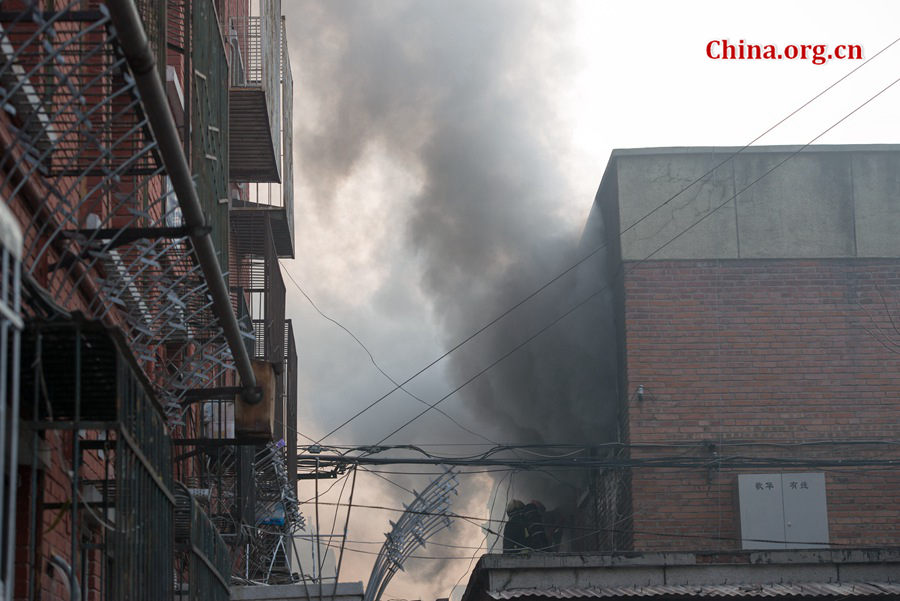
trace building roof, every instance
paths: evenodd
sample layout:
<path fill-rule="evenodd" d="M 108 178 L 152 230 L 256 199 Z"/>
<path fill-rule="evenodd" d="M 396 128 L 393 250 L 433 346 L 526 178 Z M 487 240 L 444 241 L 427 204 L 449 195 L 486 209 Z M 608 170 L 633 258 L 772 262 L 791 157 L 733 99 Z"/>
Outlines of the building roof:
<path fill-rule="evenodd" d="M 257 586 L 231 586 L 231 599 L 235 601 L 340 601 L 363 601 L 363 582 L 347 582 L 335 584 L 334 583 L 316 584 L 318 583 Z"/>
<path fill-rule="evenodd" d="M 625 261 L 697 259 L 863 258 L 900 258 L 900 239 L 895 235 L 895 201 L 900 191 L 900 145 L 813 145 L 809 146 L 697 147 L 618 149 L 612 153 L 597 195 L 591 221 L 602 222 L 601 230 L 618 257 Z"/>
<path fill-rule="evenodd" d="M 792 584 L 780 583 L 747 585 L 731 584 L 697 586 L 681 585 L 633 586 L 627 587 L 599 587 L 552 589 L 531 588 L 487 592 L 488 596 L 498 601 L 533 597 L 549 599 L 667 598 L 673 597 L 724 598 L 732 597 L 751 598 L 812 597 L 857 597 L 896 596 L 900 595 L 900 583 L 880 582 L 854 582 L 852 583 L 804 583 Z"/>
<path fill-rule="evenodd" d="M 706 553 L 631 553 L 488 555 L 482 557 L 472 574 L 462 601 L 503 601 L 522 598 L 541 599 L 625 599 L 635 597 L 662 599 L 717 598 L 773 598 L 784 597 L 834 599 L 849 597 L 872 598 L 900 595 L 900 549 L 843 549 L 839 550 L 710 552 Z"/>

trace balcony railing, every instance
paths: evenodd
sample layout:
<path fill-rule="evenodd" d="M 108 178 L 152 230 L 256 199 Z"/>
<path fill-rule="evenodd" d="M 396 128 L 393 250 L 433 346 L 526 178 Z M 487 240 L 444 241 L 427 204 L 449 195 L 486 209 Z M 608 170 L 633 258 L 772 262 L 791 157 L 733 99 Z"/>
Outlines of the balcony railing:
<path fill-rule="evenodd" d="M 280 150 L 282 125 L 282 50 L 283 40 L 280 14 L 276 14 L 277 3 L 265 3 L 263 16 L 230 19 L 224 36 L 229 45 L 231 70 L 230 85 L 231 180 L 238 182 L 281 182 Z"/>
<path fill-rule="evenodd" d="M 193 77 L 189 83 L 191 100 L 191 143 L 192 166 L 197 182 L 197 188 L 204 211 L 211 225 L 216 249 L 220 251 L 220 263 L 223 271 L 227 271 L 227 255 L 229 246 L 230 220 L 228 188 L 229 150 L 228 135 L 237 135 L 230 129 L 228 92 L 222 87 L 228 76 L 228 65 L 224 43 L 220 32 L 214 0 L 192 0 L 189 12 L 191 16 L 190 41 L 191 54 L 190 67 Z"/>
<path fill-rule="evenodd" d="M 0 536 L 3 542 L 0 548 L 0 601 L 10 601 L 13 593 L 16 513 L 18 432 L 20 397 L 19 392 L 19 361 L 20 337 L 23 324 L 20 314 L 20 270 L 22 239 L 16 220 L 6 206 L 0 203 Z"/>
<path fill-rule="evenodd" d="M 284 323 L 284 361 L 281 376 L 281 399 L 280 406 L 276 408 L 275 423 L 276 432 L 274 437 L 289 440 L 296 440 L 297 402 L 297 378 L 298 360 L 291 319 L 286 319 Z M 289 467 L 289 471 L 296 475 L 296 445 L 289 445 L 287 451 L 287 459 Z M 293 480 L 297 480 L 294 475 Z"/>
<path fill-rule="evenodd" d="M 232 219 L 232 234 L 234 253 L 232 268 L 232 281 L 242 289 L 248 306 L 255 339 L 253 358 L 273 363 L 282 363 L 284 356 L 285 286 L 280 269 L 272 235 L 271 215 L 267 212 L 247 211 L 241 213 L 241 219 Z"/>
<path fill-rule="evenodd" d="M 241 92 L 232 91 L 231 124 L 231 181 L 241 183 L 241 195 L 232 201 L 233 218 L 240 219 L 243 210 L 266 210 L 272 213 L 272 227 L 276 251 L 279 257 L 294 257 L 292 112 L 293 80 L 284 19 L 279 20 L 279 53 L 278 70 L 266 65 L 267 55 L 262 52 L 262 24 L 268 22 L 268 18 L 252 17 L 238 23 L 232 34 L 230 45 L 232 49 L 232 80 L 249 82 L 237 87 Z M 252 167 L 248 160 L 259 160 L 259 155 L 252 157 L 243 156 L 254 151 L 255 141 L 262 130 L 257 128 L 252 135 L 241 130 L 254 116 L 253 111 L 245 110 L 237 102 L 248 103 L 241 95 L 247 90 L 263 90 L 262 83 L 268 84 L 266 77 L 278 72 L 278 87 L 265 92 L 267 101 L 273 97 L 281 102 L 275 118 L 280 124 L 278 129 L 271 132 L 274 143 L 280 142 L 274 150 L 280 179 L 276 180 L 261 178 L 254 174 L 262 173 L 258 166 Z M 258 40 L 257 51 L 250 56 L 250 79 L 244 71 L 239 50 L 246 45 L 239 33 L 241 23 L 246 23 L 249 31 L 260 32 L 257 37 L 249 36 L 251 40 Z"/>
<path fill-rule="evenodd" d="M 231 559 L 229 549 L 213 524 L 198 504 L 187 487 L 179 483 L 176 487 L 175 495 L 177 503 L 175 513 L 175 540 L 177 557 L 176 568 L 176 590 L 175 601 L 227 601 L 230 597 L 229 586 Z"/>

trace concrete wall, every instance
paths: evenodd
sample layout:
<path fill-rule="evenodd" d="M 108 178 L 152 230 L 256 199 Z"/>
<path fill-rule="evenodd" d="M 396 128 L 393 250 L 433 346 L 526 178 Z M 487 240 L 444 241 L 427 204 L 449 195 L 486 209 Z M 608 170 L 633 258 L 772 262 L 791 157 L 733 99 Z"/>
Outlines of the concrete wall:
<path fill-rule="evenodd" d="M 621 257 L 627 261 L 650 259 L 900 257 L 900 238 L 897 234 L 900 208 L 900 145 L 872 145 L 864 146 L 813 146 L 795 154 L 799 147 L 765 147 L 748 149 L 728 160 L 739 148 L 711 148 L 616 150 L 607 169 L 613 172 L 617 191 L 615 199 L 620 217 Z M 604 185 L 612 186 L 612 178 L 604 177 Z"/>

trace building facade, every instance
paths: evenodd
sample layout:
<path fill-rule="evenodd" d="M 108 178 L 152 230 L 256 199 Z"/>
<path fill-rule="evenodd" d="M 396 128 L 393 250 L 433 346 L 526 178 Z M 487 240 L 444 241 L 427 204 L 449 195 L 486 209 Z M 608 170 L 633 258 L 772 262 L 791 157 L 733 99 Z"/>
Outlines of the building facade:
<path fill-rule="evenodd" d="M 293 581 L 291 534 L 304 525 L 296 500 L 297 355 L 291 324 L 285 317 L 285 291 L 278 260 L 293 257 L 291 104 L 293 83 L 281 2 L 238 0 L 138 0 L 112 3 L 66 1 L 4 3 L 0 19 L 0 197 L 11 218 L 3 220 L 2 470 L 5 514 L 2 583 L 3 599 L 228 599 L 230 585 Z"/>
<path fill-rule="evenodd" d="M 900 190 L 900 149 L 892 146 L 827 146 L 806 148 L 658 149 L 614 152 L 600 187 L 588 231 L 598 232 L 608 245 L 607 279 L 616 334 L 620 453 L 630 470 L 610 470 L 596 477 L 608 494 L 595 495 L 605 527 L 620 534 L 605 547 L 649 551 L 891 546 L 900 541 L 900 485 L 896 432 L 900 411 L 900 244 L 897 237 L 896 199 Z"/>
<path fill-rule="evenodd" d="M 614 398 L 597 400 L 615 407 L 615 436 L 599 437 L 590 457 L 592 470 L 561 553 L 527 553 L 483 556 L 471 575 L 462 600 L 767 598 L 814 599 L 885 599 L 898 597 L 897 545 L 900 540 L 900 452 L 896 435 L 900 409 L 900 246 L 896 201 L 900 194 L 900 146 L 815 146 L 801 147 L 641 149 L 613 151 L 584 234 L 584 251 L 603 249 L 603 258 L 581 265 L 582 294 L 604 292 L 595 312 L 585 318 L 616 361 L 618 379 Z"/>

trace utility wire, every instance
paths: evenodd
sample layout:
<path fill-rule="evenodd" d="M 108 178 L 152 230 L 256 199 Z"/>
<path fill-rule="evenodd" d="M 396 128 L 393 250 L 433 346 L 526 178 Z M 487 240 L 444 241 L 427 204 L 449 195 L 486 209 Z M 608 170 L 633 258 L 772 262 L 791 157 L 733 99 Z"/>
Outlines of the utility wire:
<path fill-rule="evenodd" d="M 349 329 L 337 320 L 324 313 L 294 278 L 285 265 L 281 264 L 285 273 L 297 289 L 320 316 L 335 325 L 349 335 L 366 354 L 374 367 L 389 381 L 394 385 L 391 393 L 399 389 L 421 404 L 428 405 L 428 402 L 403 387 L 407 382 L 399 383 L 382 368 L 366 345 Z M 493 440 L 465 426 L 443 410 L 437 409 L 439 413 L 463 430 L 470 434 L 488 442 L 496 444 Z M 321 441 L 313 441 L 317 444 Z"/>
<path fill-rule="evenodd" d="M 880 467 L 893 468 L 900 467 L 900 456 L 888 459 L 832 457 L 797 457 L 793 458 L 762 456 L 720 455 L 693 456 L 683 455 L 613 458 L 589 457 L 578 457 L 559 459 L 520 459 L 498 458 L 479 459 L 411 458 L 394 457 L 390 458 L 327 456 L 300 456 L 300 461 L 318 457 L 324 465 L 360 466 L 365 465 L 398 465 L 403 464 L 424 465 L 475 466 L 502 466 L 521 469 L 532 469 L 552 467 L 569 467 L 583 469 L 610 468 L 608 469 L 678 467 L 683 468 L 712 467 L 722 468 L 799 467 Z"/>
<path fill-rule="evenodd" d="M 530 300 L 608 246 L 608 241 L 599 245 L 587 254 L 500 314 L 399 384 L 395 384 L 395 388 L 378 398 L 320 438 L 315 444 L 319 444 L 325 439 L 332 435 L 407 384 Z M 802 110 L 899 42 L 899 37 L 808 100 L 705 173 L 696 178 L 683 188 L 619 233 L 619 237 L 631 230 L 692 187 L 706 178 L 728 162 L 732 160 Z"/>
<path fill-rule="evenodd" d="M 453 591 L 462 581 L 471 570 L 473 564 L 481 549 L 487 543 L 489 531 L 485 530 L 484 537 L 480 546 L 474 550 L 467 566 L 450 590 L 451 596 Z M 493 498 L 488 512 L 489 516 L 493 514 L 494 508 L 503 480 L 501 479 L 497 484 L 494 490 Z M 508 475 L 509 480 L 506 491 L 506 501 L 504 505 L 504 511 L 508 502 L 510 489 L 512 484 L 513 472 Z M 498 536 L 486 553 L 491 553 L 496 542 L 500 540 Z"/>
<path fill-rule="evenodd" d="M 799 148 L 725 201 L 706 213 L 686 228 L 639 261 L 630 264 L 626 271 L 623 267 L 614 279 L 630 273 L 681 237 L 711 215 L 734 200 L 741 194 L 783 165 L 854 114 L 873 101 L 899 82 L 899 78 L 896 79 Z M 383 438 L 376 444 L 380 444 L 424 415 L 431 409 L 438 405 L 517 351 L 525 346 L 551 327 L 576 310 L 609 289 L 609 285 L 605 285 L 575 305 L 564 313 L 523 341 L 515 346 L 506 353 L 444 396 L 433 403 L 426 409 L 407 421 Z"/>
<path fill-rule="evenodd" d="M 450 458 L 481 457 L 506 450 L 517 449 L 525 451 L 529 449 L 576 449 L 584 451 L 611 447 L 619 449 L 634 448 L 684 448 L 707 447 L 710 442 L 691 440 L 677 440 L 655 443 L 628 443 L 617 441 L 601 442 L 586 444 L 562 443 L 526 443 L 516 444 L 508 443 L 497 445 L 481 453 L 464 456 L 450 456 Z M 783 447 L 877 445 L 885 445 L 900 446 L 900 439 L 869 439 L 834 439 L 788 440 L 732 439 L 714 442 L 718 446 L 766 446 Z M 427 444 L 419 443 L 415 445 L 404 444 L 382 445 L 336 445 L 323 448 L 336 451 L 344 449 L 344 454 L 355 451 L 374 454 L 390 450 L 412 450 L 429 457 L 440 457 L 424 450 L 428 447 L 481 446 L 482 443 L 439 443 Z"/>
<path fill-rule="evenodd" d="M 353 498 L 355 490 L 357 471 L 355 468 L 353 471 L 353 477 L 348 505 L 346 515 L 346 519 L 341 539 L 341 543 L 335 575 L 335 581 L 332 593 L 332 601 L 335 601 L 335 598 L 344 556 L 345 548 L 347 540 L 350 518 L 350 514 L 353 507 Z M 335 515 L 337 515 L 338 508 L 335 508 Z M 334 527 L 332 527 L 332 537 L 334 534 Z M 331 537 L 328 542 L 330 545 Z"/>
<path fill-rule="evenodd" d="M 713 446 L 718 448 L 733 447 L 765 447 L 788 448 L 848 446 L 900 446 L 900 439 L 868 439 L 823 439 L 792 441 L 766 440 L 724 440 L 715 442 L 694 440 L 653 443 L 627 443 L 615 441 L 586 444 L 509 444 L 497 445 L 478 454 L 462 455 L 441 455 L 428 452 L 422 447 L 428 445 L 407 445 L 360 446 L 340 447 L 348 449 L 342 455 L 355 451 L 363 452 L 366 456 L 373 456 L 389 450 L 403 450 L 414 451 L 425 457 L 442 460 L 487 458 L 506 451 L 518 450 L 524 453 L 548 459 L 558 459 L 607 448 L 611 452 L 629 449 L 704 449 Z M 563 449 L 567 451 L 555 454 L 538 453 L 531 449 Z"/>
<path fill-rule="evenodd" d="M 673 539 L 697 539 L 714 541 L 737 542 L 747 541 L 765 543 L 785 543 L 786 541 L 771 539 L 753 539 L 716 535 L 674 533 L 650 530 L 629 530 L 614 528 L 596 528 L 573 526 L 565 526 L 569 530 L 586 532 L 585 537 L 604 532 L 620 534 L 638 534 Z M 377 505 L 355 504 L 356 508 L 369 509 L 401 513 L 408 512 L 428 516 L 444 517 L 466 521 L 480 528 L 489 528 L 483 524 L 496 523 L 502 525 L 506 520 L 463 515 L 452 512 L 437 512 L 421 511 Z M 860 548 L 858 544 L 830 542 L 829 546 L 838 547 Z M 469 556 L 443 557 L 433 557 L 419 556 L 420 559 L 469 559 Z M 804 545 L 821 544 L 821 541 L 793 541 L 787 541 L 790 544 Z M 348 547 L 346 550 L 377 554 L 377 552 L 361 551 Z M 493 534 L 502 537 L 500 533 L 490 530 Z M 326 505 L 336 505 L 333 503 L 322 503 Z"/>

